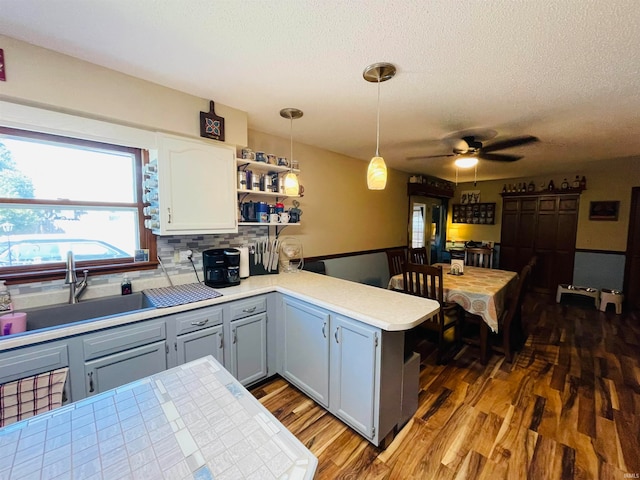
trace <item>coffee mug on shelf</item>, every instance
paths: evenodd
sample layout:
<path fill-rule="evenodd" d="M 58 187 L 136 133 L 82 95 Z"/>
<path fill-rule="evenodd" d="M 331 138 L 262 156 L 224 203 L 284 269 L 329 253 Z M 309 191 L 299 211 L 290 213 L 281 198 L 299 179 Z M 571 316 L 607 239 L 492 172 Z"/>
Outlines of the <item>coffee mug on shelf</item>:
<path fill-rule="evenodd" d="M 277 165 L 280 166 L 288 167 L 289 165 L 288 161 L 286 157 L 278 157 L 277 160 Z"/>
<path fill-rule="evenodd" d="M 263 162 L 266 163 L 267 161 L 267 157 L 265 153 L 266 152 L 259 151 L 255 153 L 255 160 L 259 162 Z"/>
<path fill-rule="evenodd" d="M 275 155 L 271 154 L 267 154 L 267 163 L 272 164 L 270 165 L 275 165 L 277 164 L 277 160 Z"/>
<path fill-rule="evenodd" d="M 284 223 L 282 224 L 289 223 L 290 219 L 290 215 L 286 212 L 284 212 L 279 214 L 279 223 Z"/>
<path fill-rule="evenodd" d="M 279 216 L 277 213 L 273 213 L 269 215 L 269 222 L 272 223 L 279 223 Z"/>
<path fill-rule="evenodd" d="M 242 150 L 242 158 L 248 160 L 255 160 L 256 158 L 256 154 L 251 149 L 247 148 L 243 149 Z"/>

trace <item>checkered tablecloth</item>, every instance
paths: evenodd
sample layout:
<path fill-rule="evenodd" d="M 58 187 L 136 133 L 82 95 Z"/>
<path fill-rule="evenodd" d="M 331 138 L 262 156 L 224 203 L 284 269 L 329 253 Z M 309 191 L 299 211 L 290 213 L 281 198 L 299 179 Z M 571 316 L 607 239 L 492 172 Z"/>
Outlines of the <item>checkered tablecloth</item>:
<path fill-rule="evenodd" d="M 221 293 L 201 283 L 183 284 L 182 285 L 149 289 L 142 291 L 157 308 L 162 308 L 186 304 L 198 301 L 216 298 L 222 296 Z"/>

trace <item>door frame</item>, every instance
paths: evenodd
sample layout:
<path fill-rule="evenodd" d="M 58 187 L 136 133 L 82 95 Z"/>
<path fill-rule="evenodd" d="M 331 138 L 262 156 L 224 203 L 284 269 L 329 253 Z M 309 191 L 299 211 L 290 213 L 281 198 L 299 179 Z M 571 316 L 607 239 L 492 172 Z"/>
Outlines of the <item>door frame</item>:
<path fill-rule="evenodd" d="M 626 294 L 626 302 L 631 308 L 640 309 L 640 299 L 630 297 L 631 287 L 635 287 L 636 291 L 640 291 L 638 285 L 632 285 L 631 281 L 640 282 L 639 278 L 632 279 L 632 268 L 634 265 L 633 258 L 638 255 L 634 250 L 634 245 L 640 245 L 640 238 L 636 238 L 636 234 L 640 232 L 640 225 L 634 225 L 634 220 L 640 217 L 640 187 L 632 187 L 631 201 L 629 219 L 627 245 L 625 255 L 625 270 L 623 284 L 623 290 Z"/>

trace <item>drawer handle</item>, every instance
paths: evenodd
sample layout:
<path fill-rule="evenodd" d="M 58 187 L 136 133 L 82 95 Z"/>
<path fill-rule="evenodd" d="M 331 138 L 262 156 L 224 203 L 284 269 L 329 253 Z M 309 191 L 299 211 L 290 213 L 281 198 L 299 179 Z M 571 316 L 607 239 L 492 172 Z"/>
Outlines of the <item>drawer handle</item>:
<path fill-rule="evenodd" d="M 322 328 L 322 333 L 324 338 L 327 338 L 326 333 L 326 328 L 327 324 L 328 323 L 324 322 Z"/>
<path fill-rule="evenodd" d="M 338 334 L 339 328 L 340 327 L 336 328 L 334 335 L 334 337 L 336 341 L 336 343 L 339 343 Z"/>
<path fill-rule="evenodd" d="M 232 343 L 235 344 L 237 343 L 237 334 L 235 328 L 233 331 L 233 336 Z"/>
<path fill-rule="evenodd" d="M 257 307 L 255 306 L 252 307 L 243 309 L 242 311 L 245 313 L 251 313 L 255 312 L 255 311 Z"/>
<path fill-rule="evenodd" d="M 89 372 L 88 374 L 89 378 L 89 391 L 90 393 L 94 392 L 93 374 L 93 372 Z"/>
<path fill-rule="evenodd" d="M 201 321 L 197 321 L 191 322 L 192 327 L 193 326 L 202 326 L 206 325 L 209 321 L 209 319 L 206 319 Z"/>
<path fill-rule="evenodd" d="M 219 334 L 220 341 L 219 348 L 222 349 L 223 347 L 223 335 L 221 331 Z"/>

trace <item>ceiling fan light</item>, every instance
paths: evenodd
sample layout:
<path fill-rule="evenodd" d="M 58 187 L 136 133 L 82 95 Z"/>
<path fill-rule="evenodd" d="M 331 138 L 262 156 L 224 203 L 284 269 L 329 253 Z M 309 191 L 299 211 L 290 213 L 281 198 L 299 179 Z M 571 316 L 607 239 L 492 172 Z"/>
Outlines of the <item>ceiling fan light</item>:
<path fill-rule="evenodd" d="M 460 157 L 454 161 L 455 166 L 461 168 L 470 168 L 478 164 L 478 159 L 475 157 Z"/>
<path fill-rule="evenodd" d="M 387 169 L 383 157 L 375 156 L 370 161 L 367 172 L 367 181 L 368 189 L 373 190 L 381 190 L 385 189 L 387 180 Z"/>

